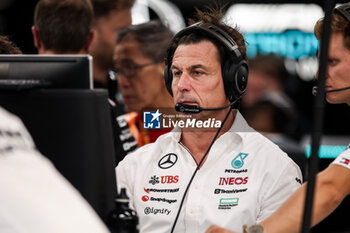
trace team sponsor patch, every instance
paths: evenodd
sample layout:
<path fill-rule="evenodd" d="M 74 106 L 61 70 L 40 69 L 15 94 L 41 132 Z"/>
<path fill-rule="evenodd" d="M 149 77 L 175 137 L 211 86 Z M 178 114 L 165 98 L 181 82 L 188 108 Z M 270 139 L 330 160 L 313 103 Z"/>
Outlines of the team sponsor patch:
<path fill-rule="evenodd" d="M 248 153 L 239 153 L 231 162 L 231 166 L 235 169 L 241 169 L 239 168 L 243 167 L 244 163 L 244 159 L 248 156 Z"/>
<path fill-rule="evenodd" d="M 149 196 L 147 195 L 143 195 L 145 196 L 142 196 L 141 200 L 144 202 L 147 202 L 149 200 Z"/>
<path fill-rule="evenodd" d="M 221 177 L 220 176 L 218 185 L 243 185 L 247 183 L 248 181 L 248 177 Z"/>
<path fill-rule="evenodd" d="M 158 165 L 161 169 L 168 169 L 175 165 L 178 159 L 177 155 L 173 153 L 169 153 L 164 156 L 159 160 Z"/>
<path fill-rule="evenodd" d="M 150 197 L 147 195 L 143 195 L 141 198 L 142 201 L 145 202 L 151 201 L 156 202 L 165 202 L 170 204 L 175 203 L 178 201 L 175 199 L 159 198 L 154 197 Z"/>
<path fill-rule="evenodd" d="M 249 171 L 246 169 L 237 170 L 233 169 L 225 169 L 225 173 L 245 173 Z"/>
<path fill-rule="evenodd" d="M 224 189 L 216 189 L 214 190 L 214 194 L 226 194 L 241 193 L 245 192 L 249 189 L 247 188 L 243 189 L 228 189 L 230 190 Z"/>
<path fill-rule="evenodd" d="M 150 189 L 148 189 L 144 188 L 144 190 L 147 194 L 142 196 L 141 199 L 144 202 L 152 201 L 157 202 L 165 202 L 170 204 L 172 203 L 176 203 L 177 201 L 176 199 L 172 199 L 162 198 L 154 197 L 150 196 Z M 172 190 L 172 191 L 177 189 L 163 189 L 167 191 Z M 158 189 L 151 189 L 152 191 L 156 190 L 159 191 Z M 178 189 L 177 190 L 178 192 Z"/>
<path fill-rule="evenodd" d="M 149 214 L 158 215 L 156 214 L 169 215 L 171 212 L 172 211 L 166 208 L 158 208 L 150 207 L 146 207 L 144 210 L 144 214 L 149 215 Z"/>
<path fill-rule="evenodd" d="M 218 204 L 218 209 L 229 210 L 233 207 L 237 206 L 239 202 L 239 198 L 220 198 L 219 205 Z"/>
<path fill-rule="evenodd" d="M 159 177 L 155 175 L 151 177 L 149 181 L 150 184 L 155 185 L 159 183 L 164 184 L 178 183 L 179 179 L 179 176 L 178 175 L 172 176 L 174 175 L 168 175 Z"/>
<path fill-rule="evenodd" d="M 148 188 L 146 189 L 145 187 L 145 191 L 149 193 L 149 192 L 162 193 L 174 193 L 179 191 L 179 188 L 169 189 L 162 189 Z"/>
<path fill-rule="evenodd" d="M 149 181 L 150 184 L 154 185 L 160 183 L 159 178 L 160 177 L 158 177 L 154 175 L 154 176 L 151 177 Z"/>

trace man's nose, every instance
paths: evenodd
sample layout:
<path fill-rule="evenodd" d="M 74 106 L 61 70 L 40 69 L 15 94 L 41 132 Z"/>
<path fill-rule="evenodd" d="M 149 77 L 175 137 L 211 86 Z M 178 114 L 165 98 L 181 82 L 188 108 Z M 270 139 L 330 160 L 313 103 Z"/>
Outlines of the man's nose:
<path fill-rule="evenodd" d="M 177 84 L 179 91 L 188 91 L 192 88 L 191 87 L 190 75 L 184 72 L 179 79 L 179 80 Z"/>

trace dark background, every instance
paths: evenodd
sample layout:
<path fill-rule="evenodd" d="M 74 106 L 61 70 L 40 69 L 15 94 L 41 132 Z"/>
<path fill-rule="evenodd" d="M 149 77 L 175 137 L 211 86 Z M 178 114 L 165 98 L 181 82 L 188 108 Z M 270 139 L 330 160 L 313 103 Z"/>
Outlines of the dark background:
<path fill-rule="evenodd" d="M 30 27 L 33 25 L 33 14 L 35 5 L 38 0 L 1 0 L 0 7 L 0 34 L 9 36 L 11 40 L 15 42 L 25 54 L 35 54 L 37 52 L 33 44 L 33 40 Z M 310 94 L 312 86 L 316 83 L 303 81 L 300 79 L 295 79 L 294 84 L 295 88 L 288 93 L 296 103 L 301 114 L 305 120 L 305 127 L 306 131 L 311 130 L 313 96 Z M 350 119 L 350 110 L 347 105 L 332 105 L 326 104 L 325 122 L 324 133 L 329 134 L 347 135 L 350 131 L 350 128 L 347 123 L 347 119 Z M 187 19 L 193 15 L 195 7 L 200 9 L 207 5 L 211 5 L 216 1 L 208 0 L 170 0 L 179 7 L 185 19 Z M 289 1 L 282 1 L 272 0 L 268 1 L 250 0 L 240 1 L 218 0 L 219 3 L 227 4 L 229 6 L 234 3 L 313 3 L 322 6 L 323 2 L 315 0 L 311 1 L 303 1 L 299 0 Z M 338 3 L 347 2 L 345 1 L 335 1 Z"/>
<path fill-rule="evenodd" d="M 33 40 L 30 28 L 33 24 L 33 14 L 35 5 L 38 0 L 1 0 L 0 7 L 0 34 L 9 36 L 11 40 L 17 44 L 25 54 L 35 54 L 37 52 L 33 44 Z M 288 93 L 294 101 L 295 101 L 302 116 L 305 120 L 304 125 L 306 132 L 311 131 L 313 110 L 313 96 L 310 94 L 312 86 L 316 83 L 303 81 L 300 79 L 294 79 L 293 89 Z M 346 105 L 330 105 L 326 103 L 325 122 L 324 133 L 329 134 L 348 135 L 350 131 L 347 121 L 350 117 L 350 108 Z M 179 7 L 185 19 L 187 19 L 193 15 L 195 7 L 200 9 L 207 5 L 211 5 L 216 1 L 208 0 L 170 0 Z M 227 4 L 229 6 L 234 3 L 313 3 L 322 6 L 323 2 L 315 0 L 311 1 L 303 1 L 299 0 L 289 1 L 282 1 L 272 0 L 268 1 L 250 0 L 240 1 L 218 0 L 219 3 Z M 345 1 L 335 1 L 338 3 L 347 2 Z"/>
<path fill-rule="evenodd" d="M 12 40 L 22 49 L 23 53 L 29 54 L 32 53 L 36 53 L 33 43 L 32 37 L 30 29 L 33 23 L 33 14 L 35 5 L 38 0 L 1 0 L 0 7 L 0 35 L 9 35 Z M 192 16 L 194 12 L 194 8 L 196 7 L 200 9 L 204 6 L 213 4 L 214 0 L 169 0 L 177 5 L 186 19 Z M 285 1 L 287 0 L 268 0 L 270 1 L 248 0 L 235 1 L 231 0 L 218 0 L 218 2 L 230 5 L 234 3 L 304 3 L 313 3 L 322 6 L 323 1 L 311 0 L 307 1 L 295 0 Z M 345 1 L 335 1 L 338 3 L 347 2 Z"/>

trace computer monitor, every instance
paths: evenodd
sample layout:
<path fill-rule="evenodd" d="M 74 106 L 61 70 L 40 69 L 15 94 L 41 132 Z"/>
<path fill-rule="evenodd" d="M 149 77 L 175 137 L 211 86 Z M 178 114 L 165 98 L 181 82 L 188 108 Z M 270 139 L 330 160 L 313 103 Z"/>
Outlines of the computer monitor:
<path fill-rule="evenodd" d="M 38 150 L 45 156 L 50 159 L 61 174 L 63 174 L 93 207 L 104 221 L 110 212 L 114 209 L 114 198 L 116 194 L 115 167 L 115 155 L 110 110 L 107 99 L 108 95 L 106 90 L 99 89 L 95 90 L 73 89 L 42 89 L 17 91 L 13 90 L 0 90 L 0 106 L 6 109 L 21 118 L 32 137 Z"/>
<path fill-rule="evenodd" d="M 68 89 L 93 89 L 92 66 L 92 57 L 88 55 L 0 55 L 0 89 L 15 90 L 42 88 L 53 88 L 57 89 L 61 88 Z"/>

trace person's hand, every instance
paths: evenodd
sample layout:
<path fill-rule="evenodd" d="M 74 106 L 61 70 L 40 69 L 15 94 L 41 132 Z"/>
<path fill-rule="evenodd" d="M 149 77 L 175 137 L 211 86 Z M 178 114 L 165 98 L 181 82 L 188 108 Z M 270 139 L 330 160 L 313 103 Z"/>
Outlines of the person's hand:
<path fill-rule="evenodd" d="M 230 231 L 221 227 L 214 225 L 213 225 L 209 227 L 205 233 L 235 233 L 237 232 Z"/>

